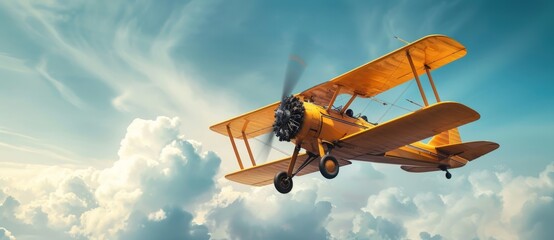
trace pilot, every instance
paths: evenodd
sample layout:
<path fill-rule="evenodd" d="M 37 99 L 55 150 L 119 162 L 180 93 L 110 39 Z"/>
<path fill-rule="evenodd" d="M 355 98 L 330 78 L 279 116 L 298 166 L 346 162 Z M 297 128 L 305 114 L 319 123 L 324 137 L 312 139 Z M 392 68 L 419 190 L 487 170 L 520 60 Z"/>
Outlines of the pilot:
<path fill-rule="evenodd" d="M 361 117 L 364 121 L 368 122 L 368 120 L 367 116 L 363 115 Z"/>
<path fill-rule="evenodd" d="M 352 109 L 347 109 L 346 112 L 345 112 L 348 117 L 353 117 L 354 113 Z"/>

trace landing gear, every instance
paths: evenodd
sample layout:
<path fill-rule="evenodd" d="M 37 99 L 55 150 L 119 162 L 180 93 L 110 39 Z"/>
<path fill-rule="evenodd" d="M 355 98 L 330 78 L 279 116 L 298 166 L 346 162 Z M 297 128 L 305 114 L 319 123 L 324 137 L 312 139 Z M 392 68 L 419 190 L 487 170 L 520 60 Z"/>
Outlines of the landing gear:
<path fill-rule="evenodd" d="M 277 191 L 278 191 L 283 194 L 285 194 L 291 191 L 293 186 L 293 184 L 292 177 L 289 177 L 287 173 L 288 172 L 282 171 L 278 173 L 277 173 L 274 178 L 274 185 Z"/>
<path fill-rule="evenodd" d="M 295 175 L 299 173 L 302 169 L 309 165 L 312 161 L 318 158 L 318 155 L 308 152 L 307 153 L 308 156 L 300 166 L 293 173 L 294 167 L 300 150 L 301 148 L 299 143 L 295 148 L 294 152 L 291 158 L 287 171 L 282 171 L 277 173 L 274 178 L 274 185 L 277 191 L 284 194 L 288 193 L 292 190 L 293 184 L 292 180 Z"/>
<path fill-rule="evenodd" d="M 327 154 L 328 155 L 323 156 L 320 161 L 319 166 L 320 173 L 327 179 L 331 179 L 335 178 L 338 174 L 339 170 L 339 166 L 338 162 L 335 157 L 332 156 Z"/>
<path fill-rule="evenodd" d="M 335 178 L 338 174 L 340 165 L 337 160 L 334 156 L 330 155 L 330 153 L 334 146 L 332 143 L 325 142 L 319 141 L 319 151 L 320 155 L 311 152 L 307 152 L 308 157 L 304 159 L 304 162 L 295 170 L 295 166 L 298 155 L 302 145 L 298 143 L 294 150 L 293 154 L 291 157 L 287 171 L 282 171 L 277 173 L 274 178 L 274 185 L 277 191 L 283 194 L 289 193 L 292 189 L 293 185 L 293 177 L 298 174 L 301 170 L 307 166 L 321 155 L 323 155 L 320 160 L 319 165 L 319 169 L 321 173 L 325 178 L 330 179 Z M 327 151 L 326 152 L 323 146 L 325 145 Z"/>
<path fill-rule="evenodd" d="M 339 169 L 339 164 L 336 158 L 330 154 L 334 146 L 332 143 L 320 141 L 320 145 L 319 146 L 320 150 L 320 154 L 322 154 L 322 156 L 320 160 L 319 167 L 320 172 L 324 177 L 328 179 L 332 179 L 336 177 L 338 175 Z"/>
<path fill-rule="evenodd" d="M 441 170 L 446 172 L 445 175 L 445 176 L 447 179 L 451 179 L 452 175 L 448 170 L 447 166 L 439 166 L 439 167 Z"/>

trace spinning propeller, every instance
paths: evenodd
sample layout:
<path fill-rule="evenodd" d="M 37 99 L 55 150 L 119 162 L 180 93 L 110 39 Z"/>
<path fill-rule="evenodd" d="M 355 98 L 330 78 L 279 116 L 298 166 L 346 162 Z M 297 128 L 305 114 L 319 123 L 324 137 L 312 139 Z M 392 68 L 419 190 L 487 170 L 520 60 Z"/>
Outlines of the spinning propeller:
<path fill-rule="evenodd" d="M 289 141 L 295 137 L 303 123 L 304 113 L 304 108 L 302 103 L 298 98 L 291 95 L 292 91 L 297 84 L 307 64 L 297 55 L 291 54 L 287 65 L 283 87 L 281 100 L 281 103 L 275 111 L 275 121 L 273 125 L 273 132 L 266 135 L 263 141 L 264 145 L 259 155 L 259 159 L 267 159 L 274 137 L 275 136 L 279 137 L 279 141 Z"/>

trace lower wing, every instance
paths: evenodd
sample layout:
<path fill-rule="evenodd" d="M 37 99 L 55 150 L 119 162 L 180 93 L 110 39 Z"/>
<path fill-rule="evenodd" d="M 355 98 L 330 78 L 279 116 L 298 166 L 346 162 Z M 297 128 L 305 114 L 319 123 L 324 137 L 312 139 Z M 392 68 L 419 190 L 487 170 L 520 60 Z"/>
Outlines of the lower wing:
<path fill-rule="evenodd" d="M 452 129 L 476 120 L 480 117 L 478 113 L 472 109 L 462 104 L 453 102 L 441 102 L 378 125 L 377 126 L 355 134 L 347 136 L 339 141 L 339 147 L 332 151 L 339 158 L 345 159 L 360 160 L 370 159 L 376 156 L 381 156 L 387 152 L 412 143 L 435 135 L 447 130 Z"/>
<path fill-rule="evenodd" d="M 288 157 L 283 159 L 248 168 L 226 175 L 225 177 L 229 180 L 244 184 L 255 186 L 262 186 L 267 185 L 273 183 L 273 179 L 276 173 L 287 170 L 292 157 Z M 318 159 L 315 159 L 298 173 L 296 176 L 299 176 L 319 171 L 319 163 Z M 308 154 L 300 154 L 297 158 L 295 166 L 293 172 L 296 172 L 303 162 L 308 158 Z M 340 166 L 344 166 L 352 163 L 350 161 L 342 160 L 338 160 Z"/>

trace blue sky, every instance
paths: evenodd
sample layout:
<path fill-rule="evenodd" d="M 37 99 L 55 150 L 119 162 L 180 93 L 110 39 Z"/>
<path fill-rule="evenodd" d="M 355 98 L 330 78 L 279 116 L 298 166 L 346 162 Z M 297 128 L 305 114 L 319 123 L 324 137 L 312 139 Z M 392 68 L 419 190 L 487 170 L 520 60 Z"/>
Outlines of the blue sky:
<path fill-rule="evenodd" d="M 137 1 L 130 2 L 41 1 L 1 2 L 0 13 L 0 213 L 0 239 L 37 239 L 44 236 L 66 239 L 138 238 L 150 236 L 201 239 L 208 237 L 240 239 L 275 238 L 282 235 L 318 238 L 423 239 L 513 238 L 540 239 L 554 234 L 546 225 L 554 215 L 554 165 L 550 152 L 554 137 L 554 94 L 551 39 L 554 26 L 554 4 L 548 1 L 519 2 L 465 1 L 282 1 Z M 481 120 L 460 128 L 463 140 L 490 140 L 500 143 L 500 149 L 454 172 L 453 179 L 446 181 L 441 173 L 407 174 L 394 165 L 356 164 L 342 170 L 338 179 L 327 181 L 315 174 L 297 179 L 293 193 L 283 196 L 277 194 L 272 187 L 251 188 L 228 182 L 221 176 L 238 168 L 227 139 L 208 130 L 212 124 L 276 101 L 280 96 L 288 55 L 292 52 L 303 56 L 309 65 L 294 91 L 298 92 L 325 81 L 402 46 L 393 36 L 412 41 L 430 34 L 445 34 L 464 44 L 469 51 L 465 57 L 432 73 L 442 99 L 461 102 L 481 112 Z M 418 107 L 403 99 L 421 102 L 416 84 L 405 84 L 377 98 L 391 103 L 399 96 L 398 106 L 414 110 Z M 356 103 L 372 121 L 385 120 L 407 112 L 365 100 Z M 278 152 L 272 151 L 270 157 L 284 157 Z M 289 151 L 293 149 L 287 145 L 278 146 Z"/>

